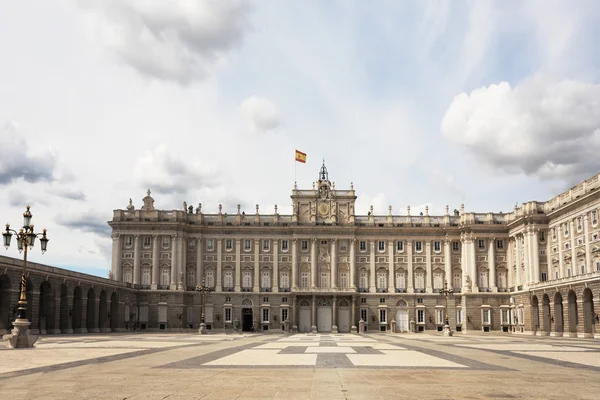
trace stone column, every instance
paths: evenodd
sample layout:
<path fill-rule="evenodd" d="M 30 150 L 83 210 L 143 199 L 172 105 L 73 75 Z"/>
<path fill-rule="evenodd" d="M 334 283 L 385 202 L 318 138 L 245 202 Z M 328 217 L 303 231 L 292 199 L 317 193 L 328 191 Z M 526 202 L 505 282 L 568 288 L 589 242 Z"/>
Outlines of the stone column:
<path fill-rule="evenodd" d="M 316 290 L 317 284 L 316 286 L 317 280 L 317 258 L 316 239 L 312 237 L 311 244 L 311 287 Z"/>
<path fill-rule="evenodd" d="M 241 279 L 241 239 L 236 239 L 235 243 L 236 247 L 235 273 L 234 280 L 234 291 L 236 292 L 240 292 L 241 290 L 241 285 L 240 287 Z"/>
<path fill-rule="evenodd" d="M 201 285 L 202 283 L 202 279 L 204 275 L 203 270 L 203 265 L 202 261 L 203 253 L 203 241 L 201 237 L 198 237 L 196 241 L 196 285 Z"/>
<path fill-rule="evenodd" d="M 549 228 L 546 232 L 546 253 L 547 275 L 547 280 L 551 280 L 555 279 L 553 275 L 552 260 L 551 236 L 551 231 Z"/>
<path fill-rule="evenodd" d="M 351 326 L 351 332 L 355 332 L 356 330 L 356 320 L 355 316 L 356 304 L 356 296 L 353 296 L 352 298 L 351 319 L 352 317 Z"/>
<path fill-rule="evenodd" d="M 472 275 L 473 277 L 472 282 L 473 288 L 473 292 L 478 292 L 478 276 L 477 263 L 476 248 L 475 243 L 478 238 L 471 236 L 469 243 L 469 252 Z"/>
<path fill-rule="evenodd" d="M 259 292 L 260 290 L 259 279 L 260 281 L 260 264 L 259 266 L 260 258 L 260 239 L 256 238 L 254 240 L 254 277 L 253 281 L 254 283 L 253 292 Z"/>
<path fill-rule="evenodd" d="M 176 290 L 177 275 L 178 257 L 177 234 L 171 235 L 172 241 L 171 245 L 172 249 L 171 264 L 171 272 L 169 290 Z"/>
<path fill-rule="evenodd" d="M 388 240 L 388 293 L 393 293 L 395 292 L 394 277 L 394 243 L 391 239 L 389 242 Z"/>
<path fill-rule="evenodd" d="M 588 223 L 589 225 L 588 216 L 587 212 L 583 217 L 584 230 L 585 258 L 585 273 L 591 273 L 594 269 L 592 264 L 590 249 L 589 230 Z"/>
<path fill-rule="evenodd" d="M 335 295 L 333 296 L 332 311 L 332 331 L 333 333 L 337 333 L 338 332 L 337 321 L 337 300 Z"/>
<path fill-rule="evenodd" d="M 428 240 L 425 242 L 426 258 L 426 293 L 432 293 L 432 263 L 431 246 L 431 242 L 432 241 Z"/>
<path fill-rule="evenodd" d="M 376 282 L 375 259 L 375 243 L 374 239 L 369 241 L 370 245 L 370 271 L 369 288 L 369 292 L 372 293 L 376 293 Z"/>
<path fill-rule="evenodd" d="M 532 233 L 531 239 L 532 241 L 533 263 L 533 272 L 532 283 L 536 283 L 540 282 L 540 267 L 539 252 L 540 254 L 539 247 L 539 229 L 536 227 Z"/>
<path fill-rule="evenodd" d="M 271 282 L 273 292 L 278 292 L 279 290 L 278 278 L 279 270 L 278 265 L 279 259 L 278 261 L 279 241 L 277 240 L 273 240 L 273 274 Z"/>
<path fill-rule="evenodd" d="M 216 281 L 215 292 L 221 292 L 222 290 L 222 272 L 223 250 L 223 239 L 218 239 L 216 240 L 217 248 L 217 262 Z"/>
<path fill-rule="evenodd" d="M 462 281 L 462 292 L 466 292 L 470 290 L 467 285 L 467 278 L 471 273 L 469 269 L 469 266 L 467 254 L 467 243 L 466 234 L 461 233 L 460 241 L 461 245 L 461 259 Z"/>
<path fill-rule="evenodd" d="M 337 283 L 338 279 L 337 278 L 338 272 L 336 248 L 337 243 L 337 239 L 332 239 L 331 248 L 331 286 L 332 290 L 337 288 Z"/>
<path fill-rule="evenodd" d="M 507 284 L 508 288 L 513 287 L 513 243 L 511 237 L 509 236 L 507 240 L 507 266 L 508 264 L 507 273 Z"/>
<path fill-rule="evenodd" d="M 557 238 L 558 236 L 558 247 L 559 269 L 559 278 L 562 278 L 566 276 L 564 262 L 563 247 L 563 243 L 562 239 L 564 234 L 563 231 L 562 224 L 559 224 L 558 227 Z"/>
<path fill-rule="evenodd" d="M 181 260 L 179 267 L 178 278 L 178 285 L 177 290 L 184 290 L 186 285 L 187 263 L 187 240 L 182 236 L 179 241 L 180 260 Z"/>
<path fill-rule="evenodd" d="M 521 239 L 518 233 L 515 237 L 516 261 L 516 272 L 515 276 L 516 282 L 516 286 L 520 286 L 522 281 L 521 280 Z"/>
<path fill-rule="evenodd" d="M 495 252 L 496 237 L 494 237 L 489 239 L 488 252 L 488 257 L 489 279 L 489 286 L 492 292 L 497 292 L 496 275 Z"/>
<path fill-rule="evenodd" d="M 295 239 L 292 239 L 292 259 L 291 286 L 292 290 L 296 290 L 298 285 L 297 284 L 298 267 L 297 246 L 297 239 L 293 238 Z"/>
<path fill-rule="evenodd" d="M 123 281 L 121 265 L 121 254 L 122 256 L 120 234 L 118 233 L 113 233 L 112 236 L 113 241 L 112 248 L 112 263 L 111 267 L 112 279 L 116 281 L 122 282 Z"/>
<path fill-rule="evenodd" d="M 414 293 L 414 289 L 413 268 L 413 251 L 412 247 L 413 245 L 413 241 L 411 240 L 407 240 L 406 245 L 408 265 L 407 266 L 408 271 L 407 282 L 407 293 Z"/>
<path fill-rule="evenodd" d="M 354 238 L 350 240 L 350 288 L 355 289 L 356 289 L 355 277 L 356 265 L 356 259 L 355 246 L 356 238 L 355 240 Z"/>
<path fill-rule="evenodd" d="M 312 297 L 312 312 L 311 319 L 312 325 L 311 330 L 313 333 L 317 331 L 316 322 L 316 297 L 314 294 Z"/>
<path fill-rule="evenodd" d="M 157 290 L 159 279 L 159 270 L 160 266 L 159 253 L 159 235 L 153 235 L 152 254 L 152 271 L 151 290 Z"/>
<path fill-rule="evenodd" d="M 571 272 L 572 276 L 579 275 L 579 272 L 577 266 L 576 250 L 575 241 L 575 233 L 573 220 L 569 220 L 569 224 L 571 243 Z"/>
<path fill-rule="evenodd" d="M 140 281 L 141 267 L 141 257 L 140 238 L 140 234 L 134 234 L 134 257 L 133 280 L 133 285 L 139 285 Z"/>
<path fill-rule="evenodd" d="M 444 241 L 444 251 L 445 277 L 445 281 L 447 281 L 449 288 L 453 288 L 452 268 L 451 265 L 451 241 L 447 236 Z"/>
<path fill-rule="evenodd" d="M 298 313 L 296 309 L 297 305 L 296 297 L 294 295 L 292 298 L 292 313 L 291 317 L 292 325 L 292 331 L 297 331 L 298 327 Z"/>

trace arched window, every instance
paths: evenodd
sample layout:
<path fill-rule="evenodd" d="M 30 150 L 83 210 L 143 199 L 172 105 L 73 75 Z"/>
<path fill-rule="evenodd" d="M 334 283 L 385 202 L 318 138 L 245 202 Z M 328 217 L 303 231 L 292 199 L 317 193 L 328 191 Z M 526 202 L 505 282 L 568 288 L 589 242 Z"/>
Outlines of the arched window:
<path fill-rule="evenodd" d="M 123 270 L 123 281 L 127 283 L 132 283 L 133 279 L 132 268 L 128 266 L 125 266 Z"/>
<path fill-rule="evenodd" d="M 443 289 L 444 285 L 444 273 L 439 271 L 433 273 L 433 289 L 437 290 L 442 289 Z"/>
<path fill-rule="evenodd" d="M 301 287 L 304 288 L 308 288 L 309 284 L 309 273 L 307 272 L 302 272 L 301 275 Z"/>
<path fill-rule="evenodd" d="M 479 273 L 478 278 L 479 276 L 478 286 L 481 288 L 487 288 L 488 286 L 488 271 L 486 270 L 480 270 Z"/>
<path fill-rule="evenodd" d="M 214 271 L 210 270 L 206 272 L 206 286 L 212 288 L 215 286 L 214 273 Z"/>
<path fill-rule="evenodd" d="M 290 287 L 289 280 L 289 273 L 286 271 L 284 271 L 280 273 L 280 287 L 282 288 L 286 288 L 286 289 Z"/>
<path fill-rule="evenodd" d="M 270 271 L 266 270 L 261 272 L 261 288 L 271 288 L 271 282 L 270 275 Z"/>
<path fill-rule="evenodd" d="M 250 271 L 245 271 L 243 272 L 242 281 L 242 287 L 245 288 L 251 288 L 252 286 L 252 272 Z"/>
<path fill-rule="evenodd" d="M 160 270 L 160 285 L 163 286 L 168 286 L 170 283 L 170 270 L 166 268 L 164 268 Z"/>
<path fill-rule="evenodd" d="M 320 287 L 323 288 L 329 288 L 330 284 L 329 273 L 325 272 L 322 272 L 321 274 Z"/>
<path fill-rule="evenodd" d="M 366 272 L 360 272 L 359 279 L 359 288 L 363 289 L 367 289 L 368 287 L 368 273 Z"/>
<path fill-rule="evenodd" d="M 224 272 L 224 282 L 223 287 L 226 288 L 232 288 L 233 286 L 233 272 L 229 270 L 228 270 Z"/>
<path fill-rule="evenodd" d="M 453 289 L 458 290 L 460 289 L 462 285 L 461 274 L 460 272 L 454 272 L 453 277 Z"/>
<path fill-rule="evenodd" d="M 377 273 L 377 289 L 383 289 L 387 288 L 387 272 L 381 271 Z"/>
<path fill-rule="evenodd" d="M 141 278 L 141 284 L 147 286 L 151 284 L 151 268 L 144 268 L 142 269 Z"/>
<path fill-rule="evenodd" d="M 404 271 L 399 271 L 397 272 L 396 273 L 396 288 L 404 290 L 406 289 L 406 275 Z"/>
<path fill-rule="evenodd" d="M 425 274 L 422 270 L 418 270 L 415 274 L 415 289 L 425 289 Z"/>
<path fill-rule="evenodd" d="M 342 288 L 348 288 L 348 273 L 346 272 L 342 272 L 341 274 L 340 272 L 339 287 Z"/>
<path fill-rule="evenodd" d="M 186 285 L 192 287 L 190 286 L 195 286 L 196 277 L 195 276 L 195 270 L 192 268 L 188 268 L 187 270 Z"/>

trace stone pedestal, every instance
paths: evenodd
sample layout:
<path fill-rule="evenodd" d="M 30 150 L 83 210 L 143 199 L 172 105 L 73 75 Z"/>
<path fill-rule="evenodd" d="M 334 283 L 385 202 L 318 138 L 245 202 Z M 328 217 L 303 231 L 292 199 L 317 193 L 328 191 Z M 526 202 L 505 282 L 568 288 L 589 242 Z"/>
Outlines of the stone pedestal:
<path fill-rule="evenodd" d="M 297 325 L 293 325 L 292 328 L 292 332 L 294 333 L 298 332 L 298 328 Z"/>
<path fill-rule="evenodd" d="M 449 325 L 445 325 L 443 329 L 443 336 L 453 336 L 453 330 L 452 332 Z"/>
<path fill-rule="evenodd" d="M 358 332 L 360 334 L 364 334 L 364 330 L 365 322 L 361 319 L 360 321 L 359 319 L 359 323 Z"/>
<path fill-rule="evenodd" d="M 396 322 L 394 318 L 391 322 L 391 331 L 392 333 L 396 333 Z"/>
<path fill-rule="evenodd" d="M 25 319 L 18 319 L 13 322 L 14 327 L 11 333 L 4 335 L 3 339 L 9 349 L 22 348 L 32 348 L 37 340 L 39 336 L 30 334 L 29 327 L 31 323 Z"/>
<path fill-rule="evenodd" d="M 410 327 L 410 331 L 411 333 L 415 333 L 416 331 L 416 324 L 414 320 L 412 318 L 409 323 Z"/>
<path fill-rule="evenodd" d="M 352 325 L 351 330 L 351 332 L 358 333 L 358 327 L 354 325 Z"/>
<path fill-rule="evenodd" d="M 338 333 L 338 329 L 337 325 L 333 325 L 332 328 L 332 333 Z"/>
<path fill-rule="evenodd" d="M 201 323 L 199 329 L 198 333 L 202 335 L 203 334 L 207 334 L 206 325 L 205 323 Z"/>
<path fill-rule="evenodd" d="M 311 325 L 311 333 L 317 333 L 317 326 L 313 325 L 312 327 Z"/>
<path fill-rule="evenodd" d="M 284 328 L 285 332 L 290 332 L 290 324 L 291 324 L 289 320 L 286 319 L 284 322 Z"/>

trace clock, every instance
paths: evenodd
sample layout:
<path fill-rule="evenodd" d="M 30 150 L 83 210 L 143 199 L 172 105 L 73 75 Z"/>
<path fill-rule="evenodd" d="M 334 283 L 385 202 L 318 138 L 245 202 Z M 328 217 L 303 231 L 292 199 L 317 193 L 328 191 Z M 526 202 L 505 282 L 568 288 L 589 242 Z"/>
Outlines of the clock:
<path fill-rule="evenodd" d="M 327 203 L 320 203 L 318 207 L 319 212 L 321 215 L 325 215 L 329 213 L 329 204 Z"/>

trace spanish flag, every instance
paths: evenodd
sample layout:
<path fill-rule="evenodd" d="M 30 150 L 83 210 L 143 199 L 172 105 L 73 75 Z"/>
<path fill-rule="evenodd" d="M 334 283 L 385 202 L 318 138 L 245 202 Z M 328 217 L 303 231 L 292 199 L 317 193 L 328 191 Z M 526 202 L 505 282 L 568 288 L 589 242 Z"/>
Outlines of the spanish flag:
<path fill-rule="evenodd" d="M 295 161 L 303 163 L 306 163 L 306 154 L 297 150 L 295 150 Z"/>

